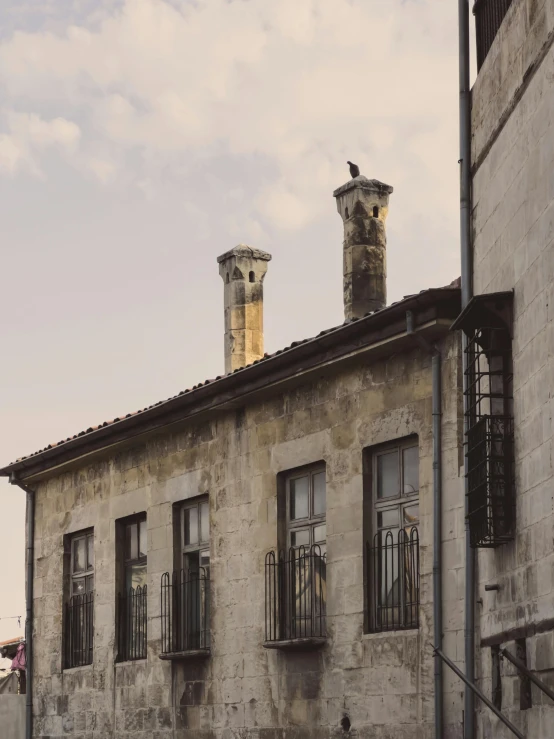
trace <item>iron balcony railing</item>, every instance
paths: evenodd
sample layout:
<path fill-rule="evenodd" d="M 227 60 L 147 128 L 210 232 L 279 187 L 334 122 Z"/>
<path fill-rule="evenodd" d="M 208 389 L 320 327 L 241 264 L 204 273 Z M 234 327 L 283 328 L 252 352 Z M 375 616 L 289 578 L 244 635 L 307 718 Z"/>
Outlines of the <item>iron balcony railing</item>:
<path fill-rule="evenodd" d="M 162 575 L 161 582 L 161 635 L 162 639 L 161 654 L 166 655 L 200 650 L 208 651 L 210 647 L 210 585 L 209 574 L 203 567 L 196 571 L 179 570 L 172 573 L 167 572 Z"/>
<path fill-rule="evenodd" d="M 478 70 L 481 67 L 499 30 L 505 16 L 512 3 L 512 0 L 477 0 L 474 4 L 473 11 L 476 22 L 476 36 L 477 58 Z"/>
<path fill-rule="evenodd" d="M 118 594 L 118 661 L 128 661 L 142 659 L 146 659 L 147 655 L 147 585 L 131 588 L 123 594 Z"/>
<path fill-rule="evenodd" d="M 322 638 L 326 636 L 326 556 L 318 545 L 314 545 L 310 548 L 292 548 L 287 552 L 276 553 L 272 551 L 267 554 L 265 560 L 265 639 L 267 643 L 310 638 Z"/>
<path fill-rule="evenodd" d="M 511 417 L 485 415 L 467 430 L 468 487 L 468 518 L 471 546 L 476 547 L 497 547 L 513 538 L 514 514 L 514 425 Z"/>
<path fill-rule="evenodd" d="M 94 609 L 94 593 L 90 592 L 72 596 L 66 605 L 65 614 L 65 667 L 69 668 L 91 664 L 93 660 Z"/>
<path fill-rule="evenodd" d="M 420 561 L 418 528 L 413 527 L 409 530 L 399 529 L 396 538 L 391 530 L 378 532 L 374 537 L 372 544 L 368 543 L 366 550 L 366 567 L 368 603 L 368 612 L 367 625 L 370 632 L 378 632 L 418 628 L 419 624 L 420 584 Z"/>

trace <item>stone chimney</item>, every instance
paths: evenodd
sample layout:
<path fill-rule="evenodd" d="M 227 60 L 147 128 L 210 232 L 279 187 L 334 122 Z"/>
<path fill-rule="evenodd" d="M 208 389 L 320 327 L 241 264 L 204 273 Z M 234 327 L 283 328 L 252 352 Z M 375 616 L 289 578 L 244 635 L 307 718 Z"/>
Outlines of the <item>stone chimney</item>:
<path fill-rule="evenodd" d="M 370 180 L 363 175 L 359 175 L 334 191 L 338 211 L 342 218 L 344 226 L 343 259 L 344 280 L 343 285 L 345 318 L 349 319 L 362 317 L 369 312 L 381 309 L 386 305 L 386 236 L 385 223 L 388 212 L 389 196 L 393 191 L 392 187 L 376 180 Z"/>
<path fill-rule="evenodd" d="M 241 244 L 218 257 L 219 272 L 224 282 L 225 356 L 225 372 L 229 373 L 245 366 L 264 356 L 263 323 L 263 282 L 271 255 L 263 251 Z"/>

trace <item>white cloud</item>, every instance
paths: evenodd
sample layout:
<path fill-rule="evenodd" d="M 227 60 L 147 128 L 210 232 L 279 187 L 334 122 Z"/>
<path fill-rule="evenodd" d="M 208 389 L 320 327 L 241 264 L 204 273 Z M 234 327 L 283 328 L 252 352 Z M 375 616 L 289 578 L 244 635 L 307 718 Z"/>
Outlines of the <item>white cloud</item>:
<path fill-rule="evenodd" d="M 8 132 L 0 134 L 0 170 L 12 175 L 22 168 L 36 176 L 42 176 L 37 156 L 39 152 L 52 147 L 56 148 L 66 155 L 72 155 L 78 147 L 81 133 L 79 127 L 73 122 L 60 117 L 50 120 L 45 120 L 35 114 L 27 114 L 8 111 L 5 115 L 5 125 Z"/>
<path fill-rule="evenodd" d="M 275 178 L 252 200 L 254 221 L 261 217 L 278 227 L 300 228 L 327 208 L 330 191 L 346 177 L 345 159 L 360 160 L 365 174 L 391 180 L 400 190 L 410 182 L 417 167 L 421 198 L 434 198 L 437 209 L 453 208 L 456 180 L 444 172 L 444 149 L 456 141 L 455 106 L 444 103 L 456 91 L 455 8 L 429 0 L 264 0 L 206 0 L 195 4 L 162 0 L 125 0 L 121 7 L 91 28 L 71 26 L 63 34 L 18 32 L 0 47 L 0 73 L 8 93 L 19 99 L 26 97 L 38 105 L 59 101 L 83 117 L 83 147 L 100 141 L 106 148 L 102 164 L 89 161 L 88 166 L 104 183 L 113 180 L 113 172 L 122 167 L 126 151 L 137 149 L 173 160 L 176 155 L 205 151 L 217 144 L 234 156 L 260 155 L 275 168 Z M 449 132 L 440 150 L 434 143 L 439 130 Z M 136 174 L 139 182 L 156 182 L 146 170 Z M 55 134 L 63 136 L 59 123 Z M 142 157 L 144 169 L 150 157 Z"/>

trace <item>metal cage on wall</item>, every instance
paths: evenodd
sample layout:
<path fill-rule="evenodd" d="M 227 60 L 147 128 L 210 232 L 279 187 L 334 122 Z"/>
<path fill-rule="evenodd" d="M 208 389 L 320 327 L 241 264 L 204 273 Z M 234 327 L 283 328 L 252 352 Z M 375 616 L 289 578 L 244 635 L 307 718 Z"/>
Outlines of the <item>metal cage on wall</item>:
<path fill-rule="evenodd" d="M 473 7 L 473 11 L 476 23 L 476 35 L 477 61 L 478 69 L 480 69 L 490 49 L 499 30 L 504 18 L 512 3 L 512 0 L 476 0 Z"/>
<path fill-rule="evenodd" d="M 286 552 L 269 552 L 265 559 L 265 643 L 308 639 L 324 639 L 326 635 L 326 556 L 319 545 L 315 544 L 310 547 L 291 548 Z"/>
<path fill-rule="evenodd" d="M 513 292 L 475 296 L 453 326 L 463 329 L 467 337 L 465 352 L 466 444 L 468 492 L 468 517 L 471 545 L 475 547 L 497 547 L 513 539 L 515 522 L 515 495 L 512 338 L 511 334 Z"/>
<path fill-rule="evenodd" d="M 197 651 L 210 653 L 210 586 L 209 571 L 202 567 L 197 571 L 179 570 L 172 573 L 167 572 L 162 575 L 161 582 L 161 655 L 167 655 Z"/>

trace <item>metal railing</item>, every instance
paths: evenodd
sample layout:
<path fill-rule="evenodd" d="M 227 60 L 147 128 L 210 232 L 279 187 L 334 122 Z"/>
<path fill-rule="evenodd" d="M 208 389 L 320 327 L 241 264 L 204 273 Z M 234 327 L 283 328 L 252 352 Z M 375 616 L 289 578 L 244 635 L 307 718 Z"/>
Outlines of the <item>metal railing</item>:
<path fill-rule="evenodd" d="M 147 658 L 147 585 L 135 588 L 131 588 L 126 592 L 118 595 L 118 661 L 129 661 Z"/>
<path fill-rule="evenodd" d="M 469 680 L 457 666 L 440 650 L 432 645 L 430 646 L 432 650 L 468 687 L 499 719 L 518 739 L 526 739 L 524 735 L 520 732 L 518 728 L 514 726 L 488 698 L 484 694 L 473 682 Z"/>
<path fill-rule="evenodd" d="M 497 547 L 513 538 L 514 516 L 514 426 L 512 417 L 484 416 L 467 431 L 468 489 L 468 517 L 471 545 L 475 547 Z"/>
<path fill-rule="evenodd" d="M 292 548 L 287 552 L 269 552 L 265 559 L 265 642 L 274 642 L 310 638 L 322 638 L 326 636 L 326 555 L 322 553 L 319 544 L 308 548 Z"/>
<path fill-rule="evenodd" d="M 476 35 L 477 57 L 478 70 L 481 67 L 491 47 L 506 14 L 512 3 L 512 0 L 477 0 L 474 4 L 473 11 L 476 21 Z"/>
<path fill-rule="evenodd" d="M 419 624 L 420 584 L 419 537 L 417 527 L 412 527 L 410 531 L 399 529 L 396 541 L 392 531 L 380 531 L 374 537 L 372 546 L 368 543 L 366 547 L 366 574 L 367 578 L 368 610 L 367 626 L 370 632 L 377 632 L 418 628 Z"/>
<path fill-rule="evenodd" d="M 189 571 L 181 570 L 171 573 L 167 572 L 162 575 L 161 582 L 161 635 L 162 639 L 161 653 L 165 655 L 198 650 L 210 650 L 210 586 L 209 573 L 202 567 L 198 571 Z"/>
<path fill-rule="evenodd" d="M 91 664 L 93 660 L 94 609 L 94 593 L 90 592 L 73 596 L 66 605 L 65 614 L 65 667 L 69 668 Z"/>

